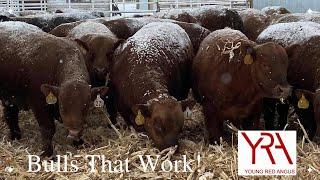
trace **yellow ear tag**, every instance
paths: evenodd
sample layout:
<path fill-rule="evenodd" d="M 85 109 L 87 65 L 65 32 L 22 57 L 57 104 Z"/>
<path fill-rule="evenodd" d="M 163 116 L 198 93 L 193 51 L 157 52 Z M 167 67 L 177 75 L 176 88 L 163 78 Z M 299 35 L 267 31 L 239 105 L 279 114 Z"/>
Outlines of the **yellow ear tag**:
<path fill-rule="evenodd" d="M 137 116 L 135 118 L 135 123 L 139 126 L 144 125 L 145 124 L 145 120 L 143 115 L 142 115 L 140 110 L 139 109 Z"/>
<path fill-rule="evenodd" d="M 46 96 L 46 100 L 47 104 L 53 104 L 57 103 L 57 97 L 51 92 Z"/>
<path fill-rule="evenodd" d="M 308 109 L 309 105 L 309 102 L 305 97 L 303 93 L 299 101 L 298 102 L 298 107 L 301 109 Z"/>
<path fill-rule="evenodd" d="M 245 57 L 244 58 L 244 64 L 249 65 L 253 63 L 253 59 L 251 55 L 247 53 Z"/>

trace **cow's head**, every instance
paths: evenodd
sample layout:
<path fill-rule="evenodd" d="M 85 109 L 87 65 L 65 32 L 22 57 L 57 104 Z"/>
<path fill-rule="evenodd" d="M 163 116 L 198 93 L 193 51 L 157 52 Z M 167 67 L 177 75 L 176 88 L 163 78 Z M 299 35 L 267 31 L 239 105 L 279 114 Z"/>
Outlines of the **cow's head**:
<path fill-rule="evenodd" d="M 105 75 L 109 72 L 112 59 L 112 56 L 114 51 L 122 41 L 113 36 L 102 35 L 96 34 L 88 34 L 76 40 L 79 44 L 87 50 L 88 56 L 90 62 L 88 63 L 91 65 L 92 69 L 97 76 L 100 77 L 105 77 Z"/>
<path fill-rule="evenodd" d="M 178 138 L 180 133 L 181 133 L 184 122 L 184 115 L 183 110 L 185 110 L 188 106 L 192 108 L 195 103 L 189 100 L 181 101 L 177 101 L 173 99 L 167 99 L 162 101 L 153 101 L 147 104 L 140 104 L 133 106 L 132 110 L 136 116 L 135 123 L 138 125 L 143 125 L 146 131 L 151 138 L 159 149 L 164 149 L 178 144 Z M 144 118 L 142 122 L 136 122 L 141 120 L 141 118 Z"/>
<path fill-rule="evenodd" d="M 249 64 L 247 64 L 251 66 L 251 75 L 253 80 L 255 84 L 265 97 L 280 98 L 285 98 L 291 94 L 291 86 L 287 83 L 287 78 L 288 58 L 285 49 L 281 46 L 272 42 L 269 42 L 264 44 L 251 46 L 247 47 L 245 60 L 251 59 Z"/>
<path fill-rule="evenodd" d="M 52 99 L 56 98 L 59 106 L 59 110 L 64 126 L 69 130 L 69 136 L 74 138 L 79 139 L 83 130 L 85 122 L 89 108 L 90 103 L 96 98 L 98 94 L 105 96 L 107 92 L 108 88 L 106 87 L 91 88 L 89 84 L 84 82 L 78 81 L 73 81 L 71 82 L 67 82 L 61 85 L 60 87 L 47 84 L 41 85 L 41 91 L 45 96 L 48 104 L 53 104 Z"/>

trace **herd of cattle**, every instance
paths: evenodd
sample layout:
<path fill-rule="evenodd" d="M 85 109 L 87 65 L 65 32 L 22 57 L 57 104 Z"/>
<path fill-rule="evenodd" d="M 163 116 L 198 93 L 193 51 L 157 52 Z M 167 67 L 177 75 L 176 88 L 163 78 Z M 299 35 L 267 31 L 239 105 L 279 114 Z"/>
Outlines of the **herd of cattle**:
<path fill-rule="evenodd" d="M 43 143 L 43 156 L 51 156 L 53 152 L 52 139 L 55 132 L 54 119 L 61 120 L 68 131 L 75 144 L 81 143 L 81 136 L 90 104 L 103 99 L 112 123 L 116 123 L 116 118 L 118 111 L 126 122 L 139 131 L 145 130 L 156 146 L 161 149 L 177 144 L 185 119 L 184 110 L 192 108 L 195 102 L 187 96 L 192 87 L 194 99 L 203 106 L 209 143 L 219 142 L 219 138 L 225 136 L 224 123 L 228 121 L 240 129 L 261 129 L 260 116 L 264 115 L 266 129 L 283 129 L 287 122 L 289 105 L 293 106 L 310 137 L 316 141 L 320 139 L 320 26 L 320 14 L 291 14 L 288 10 L 270 8 L 266 11 L 251 9 L 239 11 L 216 6 L 210 6 L 188 11 L 176 10 L 158 14 L 154 17 L 121 18 L 112 20 L 97 18 L 65 23 L 63 16 L 59 14 L 61 21 L 53 23 L 55 27 L 47 28 L 38 23 L 36 15 L 17 18 L 1 17 L 4 22 L 0 22 L 0 99 L 4 107 L 4 118 L 10 130 L 10 139 L 21 139 L 21 131 L 18 125 L 18 115 L 20 110 L 31 108 L 39 124 Z M 276 110 L 279 115 L 279 120 L 275 121 Z"/>

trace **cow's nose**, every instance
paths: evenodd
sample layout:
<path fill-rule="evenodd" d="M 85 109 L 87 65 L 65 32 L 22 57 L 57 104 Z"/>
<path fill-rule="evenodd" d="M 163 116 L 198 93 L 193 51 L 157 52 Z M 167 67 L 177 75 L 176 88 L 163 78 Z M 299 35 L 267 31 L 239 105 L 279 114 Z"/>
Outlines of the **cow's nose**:
<path fill-rule="evenodd" d="M 69 129 L 68 139 L 69 138 L 75 140 L 79 139 L 81 135 L 81 130 Z"/>
<path fill-rule="evenodd" d="M 105 68 L 95 68 L 94 71 L 99 74 L 104 74 L 105 72 Z"/>

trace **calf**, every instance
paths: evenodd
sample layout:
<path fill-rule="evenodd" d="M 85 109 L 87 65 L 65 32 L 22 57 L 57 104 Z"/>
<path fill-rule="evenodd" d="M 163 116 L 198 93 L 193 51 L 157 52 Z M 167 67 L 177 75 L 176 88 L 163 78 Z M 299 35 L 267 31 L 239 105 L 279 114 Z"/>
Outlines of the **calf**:
<path fill-rule="evenodd" d="M 89 13 L 82 12 L 78 12 L 76 13 L 66 13 L 50 14 L 30 15 L 29 16 L 17 17 L 11 18 L 12 21 L 20 21 L 28 23 L 36 26 L 40 28 L 45 32 L 49 32 L 60 24 L 73 22 L 82 20 L 87 19 L 91 19 L 98 18 Z"/>
<path fill-rule="evenodd" d="M 69 136 L 79 141 L 85 121 L 90 102 L 99 92 L 103 96 L 107 89 L 103 87 L 91 89 L 89 78 L 83 55 L 73 42 L 47 34 L 37 27 L 21 22 L 2 22 L 0 25 L 0 40 L 1 44 L 0 51 L 0 99 L 3 103 L 4 107 L 5 120 L 10 128 L 11 139 L 21 139 L 21 132 L 18 123 L 18 112 L 22 109 L 31 109 L 40 127 L 43 147 L 43 156 L 51 156 L 53 153 L 52 140 L 55 130 L 53 115 L 56 114 L 54 105 L 58 105 L 62 121 L 69 132 Z"/>
<path fill-rule="evenodd" d="M 269 26 L 270 22 L 268 15 L 267 15 L 259 10 L 249 8 L 249 9 L 244 10 L 239 12 L 240 17 L 241 16 L 243 23 L 244 29 L 244 33 L 250 40 L 255 41 L 258 36 L 265 28 Z"/>
<path fill-rule="evenodd" d="M 283 7 L 279 6 L 269 6 L 267 7 L 263 7 L 265 8 L 261 9 L 262 12 L 268 15 L 275 15 L 286 14 L 290 14 L 291 12 L 287 9 Z"/>
<path fill-rule="evenodd" d="M 301 13 L 295 13 L 293 14 L 288 14 L 283 16 L 275 21 L 274 24 L 279 23 L 298 22 L 302 21 L 304 22 L 309 21 L 317 23 L 320 23 L 320 14 Z"/>
<path fill-rule="evenodd" d="M 196 56 L 193 62 L 193 88 L 196 99 L 203 105 L 207 128 L 209 136 L 209 140 L 211 143 L 219 140 L 219 137 L 223 136 L 223 123 L 228 120 L 239 128 L 256 129 L 259 127 L 261 101 L 263 97 L 274 97 L 278 98 L 285 97 L 289 94 L 290 88 L 286 79 L 286 72 L 288 60 L 285 50 L 280 46 L 274 43 L 269 43 L 258 45 L 254 42 L 249 40 L 246 36 L 239 31 L 228 29 L 218 30 L 213 32 L 204 39 Z"/>
<path fill-rule="evenodd" d="M 137 129 L 145 129 L 158 148 L 163 149 L 178 143 L 178 136 L 182 129 L 184 122 L 184 117 L 183 110 L 186 102 L 182 102 L 178 101 L 186 98 L 190 87 L 190 70 L 191 60 L 193 55 L 191 43 L 187 33 L 183 29 L 177 25 L 172 23 L 151 23 L 143 27 L 116 50 L 114 57 L 114 62 L 111 73 L 111 88 L 114 93 L 116 107 L 120 113 L 128 123 L 133 125 Z M 108 108 L 111 118 L 115 119 L 116 111 L 110 112 L 110 108 Z"/>
<path fill-rule="evenodd" d="M 164 15 L 158 14 L 159 17 L 172 19 L 184 22 L 189 22 L 196 23 L 212 31 L 225 28 L 226 27 L 228 27 L 242 31 L 243 31 L 243 23 L 238 13 L 234 10 L 229 9 L 221 6 L 205 6 L 196 9 L 181 11 L 183 10 L 172 10 L 167 13 Z"/>
<path fill-rule="evenodd" d="M 96 86 L 100 86 L 105 84 L 105 78 L 108 72 L 109 72 L 110 64 L 114 51 L 120 42 L 120 40 L 104 25 L 100 23 L 94 22 L 83 22 L 75 27 L 69 32 L 67 37 L 76 41 L 87 50 L 85 52 L 87 61 L 86 61 L 89 71 L 92 83 Z"/>
<path fill-rule="evenodd" d="M 257 43 L 274 42 L 281 44 L 284 48 L 285 47 L 289 58 L 288 77 L 288 82 L 296 89 L 308 90 L 303 95 L 311 102 L 309 107 L 301 108 L 298 107 L 298 102 L 301 97 L 301 93 L 293 93 L 292 102 L 299 117 L 311 137 L 315 137 L 314 140 L 319 140 L 320 136 L 320 106 L 319 99 L 320 95 L 318 91 L 320 87 L 319 71 L 320 55 L 320 49 L 319 45 L 320 41 L 320 24 L 309 22 L 293 22 L 291 23 L 281 23 L 270 26 L 261 33 L 257 39 Z M 279 113 L 282 126 L 279 127 L 282 128 L 286 123 L 288 107 Z M 274 115 L 266 114 L 266 117 L 271 118 L 266 120 L 267 123 L 273 123 Z M 275 102 L 268 102 L 269 106 L 264 107 L 268 109 L 275 107 Z"/>
<path fill-rule="evenodd" d="M 202 41 L 210 32 L 210 31 L 196 24 L 182 22 L 171 20 L 146 17 L 144 18 L 122 18 L 108 21 L 104 19 L 89 20 L 104 24 L 108 28 L 120 39 L 127 39 L 133 35 L 144 26 L 150 23 L 155 22 L 171 22 L 177 24 L 183 28 L 187 33 L 193 45 L 194 50 L 197 51 L 199 46 Z M 61 25 L 52 30 L 50 33 L 59 37 L 64 37 L 76 26 L 81 22 L 76 22 L 74 23 L 70 23 Z"/>

